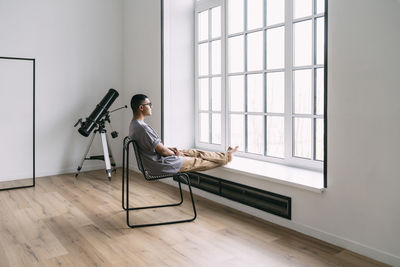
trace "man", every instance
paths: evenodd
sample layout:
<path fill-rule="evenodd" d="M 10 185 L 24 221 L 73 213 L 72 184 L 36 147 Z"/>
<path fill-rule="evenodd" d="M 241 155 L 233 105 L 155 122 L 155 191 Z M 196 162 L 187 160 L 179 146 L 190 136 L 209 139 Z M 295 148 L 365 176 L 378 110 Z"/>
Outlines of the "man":
<path fill-rule="evenodd" d="M 238 151 L 238 147 L 230 148 L 225 152 L 211 152 L 193 149 L 183 150 L 179 150 L 176 148 L 169 148 L 164 146 L 157 134 L 151 127 L 144 122 L 144 117 L 152 115 L 152 104 L 147 96 L 142 94 L 137 94 L 132 97 L 131 102 L 131 106 L 133 113 L 133 118 L 130 125 L 129 134 L 130 138 L 137 142 L 142 157 L 143 165 L 148 172 L 153 175 L 158 175 L 170 173 L 197 171 L 201 171 L 210 169 L 224 165 L 231 161 L 234 154 Z"/>

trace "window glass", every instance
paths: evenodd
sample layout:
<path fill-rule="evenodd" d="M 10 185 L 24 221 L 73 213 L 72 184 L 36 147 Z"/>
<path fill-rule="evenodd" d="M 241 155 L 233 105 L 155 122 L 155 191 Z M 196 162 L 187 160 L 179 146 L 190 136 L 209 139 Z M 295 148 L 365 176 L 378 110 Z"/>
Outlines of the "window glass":
<path fill-rule="evenodd" d="M 211 37 L 213 38 L 217 38 L 221 37 L 221 7 L 218 7 L 211 9 L 211 15 L 212 13 L 211 20 L 212 20 L 211 27 Z"/>
<path fill-rule="evenodd" d="M 324 141 L 323 143 L 324 135 L 324 124 L 323 119 L 316 119 L 316 127 L 315 133 L 316 131 L 316 135 L 315 155 L 315 159 L 318 160 L 323 161 L 324 159 Z"/>
<path fill-rule="evenodd" d="M 230 111 L 243 112 L 244 112 L 244 100 L 245 102 L 244 93 L 244 79 L 243 75 L 238 75 L 240 76 L 233 76 L 229 77 L 229 84 L 230 104 Z"/>
<path fill-rule="evenodd" d="M 323 115 L 324 113 L 324 70 L 323 68 L 319 68 L 317 69 L 316 70 L 316 104 L 315 102 L 316 108 L 316 114 L 319 115 Z"/>
<path fill-rule="evenodd" d="M 311 152 L 312 144 L 311 145 L 312 137 L 312 119 L 310 118 L 295 118 L 294 121 L 294 156 L 297 157 L 306 158 L 311 159 L 312 155 L 312 150 Z"/>
<path fill-rule="evenodd" d="M 258 115 L 249 115 L 247 116 L 248 120 L 247 129 L 248 133 L 248 137 L 247 141 L 248 145 L 248 152 L 258 154 L 264 154 L 264 116 Z"/>
<path fill-rule="evenodd" d="M 284 95 L 285 95 L 284 90 L 284 73 L 282 72 L 278 72 L 274 73 L 267 73 L 266 79 L 267 85 L 267 112 L 280 113 L 284 113 L 284 100 L 285 102 Z"/>
<path fill-rule="evenodd" d="M 243 35 L 239 35 L 241 36 L 233 37 L 228 39 L 228 69 L 229 73 L 242 72 L 244 71 L 244 40 Z"/>
<path fill-rule="evenodd" d="M 217 144 L 221 144 L 221 114 L 212 114 L 212 143 Z"/>
<path fill-rule="evenodd" d="M 293 15 L 294 19 L 300 18 L 313 15 L 312 14 L 312 1 L 314 0 L 293 0 Z"/>
<path fill-rule="evenodd" d="M 209 43 L 204 43 L 199 45 L 199 67 L 198 65 L 199 71 L 199 76 L 208 75 L 209 73 Z"/>
<path fill-rule="evenodd" d="M 268 116 L 267 119 L 267 135 L 266 139 L 267 143 L 267 155 L 275 157 L 282 158 L 284 157 L 284 117 L 272 116 Z"/>
<path fill-rule="evenodd" d="M 247 0 L 247 29 L 250 30 L 260 28 L 262 28 L 264 23 L 263 22 L 263 18 L 264 14 L 263 9 L 263 0 Z"/>
<path fill-rule="evenodd" d="M 293 25 L 294 41 L 293 39 L 294 51 L 294 66 L 304 66 L 312 64 L 312 22 L 310 19 L 305 21 L 296 23 Z"/>
<path fill-rule="evenodd" d="M 214 77 L 216 78 L 212 78 L 212 110 L 215 111 L 221 111 L 221 78 L 219 77 Z"/>
<path fill-rule="evenodd" d="M 242 0 L 229 0 L 228 3 L 228 34 L 234 34 L 232 33 L 242 32 L 244 29 L 244 1 Z"/>
<path fill-rule="evenodd" d="M 249 71 L 262 70 L 263 68 L 264 60 L 263 45 L 264 47 L 263 35 L 263 31 L 257 31 L 259 32 L 252 33 L 247 35 L 247 70 Z"/>
<path fill-rule="evenodd" d="M 284 27 L 277 27 L 279 28 L 275 28 L 267 30 L 266 36 L 267 40 L 267 69 L 273 69 L 284 68 L 284 61 L 285 57 L 284 53 L 285 51 L 284 36 Z"/>
<path fill-rule="evenodd" d="M 245 141 L 244 143 L 245 137 L 244 139 L 245 135 L 244 127 L 245 129 L 244 120 L 244 115 L 236 114 L 231 114 L 230 117 L 230 144 L 232 147 L 239 146 L 239 151 L 244 151 L 245 147 Z"/>
<path fill-rule="evenodd" d="M 200 142 L 209 143 L 209 114 L 207 113 L 200 113 L 199 116 L 199 140 Z"/>
<path fill-rule="evenodd" d="M 312 114 L 312 107 L 311 103 L 312 99 L 312 73 L 311 69 L 302 70 L 294 71 L 294 113 L 299 114 Z"/>
<path fill-rule="evenodd" d="M 317 14 L 322 13 L 326 12 L 325 11 L 325 0 L 316 0 L 316 12 Z"/>
<path fill-rule="evenodd" d="M 247 76 L 247 92 L 248 96 L 247 99 L 247 111 L 250 112 L 263 112 L 264 110 L 264 84 L 263 79 L 264 81 L 264 75 L 262 74 L 253 74 Z"/>
<path fill-rule="evenodd" d="M 207 40 L 208 38 L 209 27 L 208 10 L 203 12 L 198 13 L 198 41 L 200 41 Z"/>
<path fill-rule="evenodd" d="M 211 62 L 212 74 L 215 75 L 221 74 L 221 41 L 219 40 L 217 41 L 215 41 L 211 42 L 211 52 L 212 50 L 211 58 Z"/>
<path fill-rule="evenodd" d="M 267 5 L 267 12 L 266 16 L 267 26 L 274 25 L 274 24 L 283 23 L 285 19 L 284 8 L 285 10 L 285 1 L 281 0 L 268 0 L 266 1 Z"/>
<path fill-rule="evenodd" d="M 316 45 L 316 64 L 324 64 L 324 19 L 323 17 L 321 18 L 317 18 L 316 21 Z"/>
<path fill-rule="evenodd" d="M 207 111 L 209 108 L 209 79 L 207 78 L 201 78 L 203 79 L 199 79 L 199 109 L 205 111 Z"/>

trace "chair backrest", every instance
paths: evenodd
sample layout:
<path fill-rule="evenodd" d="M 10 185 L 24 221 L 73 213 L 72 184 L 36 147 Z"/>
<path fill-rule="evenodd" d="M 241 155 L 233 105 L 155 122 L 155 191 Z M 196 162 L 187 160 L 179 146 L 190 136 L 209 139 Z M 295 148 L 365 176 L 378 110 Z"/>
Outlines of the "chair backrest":
<path fill-rule="evenodd" d="M 136 141 L 134 140 L 132 140 L 132 142 L 134 149 L 136 159 L 139 170 L 142 172 L 145 177 L 147 176 L 147 172 L 144 167 L 143 164 L 140 152 L 139 147 Z"/>

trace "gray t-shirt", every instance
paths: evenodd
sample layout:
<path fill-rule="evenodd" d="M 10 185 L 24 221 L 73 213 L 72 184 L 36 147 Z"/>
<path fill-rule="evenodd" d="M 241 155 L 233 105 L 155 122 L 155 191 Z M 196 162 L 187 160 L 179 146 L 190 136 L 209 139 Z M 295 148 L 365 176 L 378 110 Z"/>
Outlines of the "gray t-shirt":
<path fill-rule="evenodd" d="M 138 120 L 132 120 L 130 125 L 129 132 L 129 137 L 137 142 L 142 157 L 142 161 L 145 169 L 152 175 L 160 175 L 164 174 L 177 173 L 182 166 L 184 160 L 183 157 L 175 156 L 162 156 L 158 154 L 155 150 L 155 148 L 161 141 L 156 132 L 148 125 L 144 121 Z"/>

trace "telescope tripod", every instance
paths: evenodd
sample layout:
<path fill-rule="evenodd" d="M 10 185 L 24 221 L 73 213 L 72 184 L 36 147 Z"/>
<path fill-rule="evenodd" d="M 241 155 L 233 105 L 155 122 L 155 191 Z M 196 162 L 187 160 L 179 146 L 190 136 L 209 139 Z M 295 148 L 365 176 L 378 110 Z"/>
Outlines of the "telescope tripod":
<path fill-rule="evenodd" d="M 100 127 L 93 132 L 87 147 L 86 151 L 81 160 L 76 172 L 75 177 L 77 177 L 78 176 L 81 169 L 85 160 L 101 160 L 105 161 L 107 175 L 110 182 L 111 180 L 111 175 L 112 171 L 116 172 L 116 166 L 111 148 L 109 144 L 107 132 L 103 127 Z M 100 155 L 87 157 L 87 155 L 89 151 L 95 137 L 97 133 L 99 133 L 101 138 L 103 149 L 103 155 Z"/>

